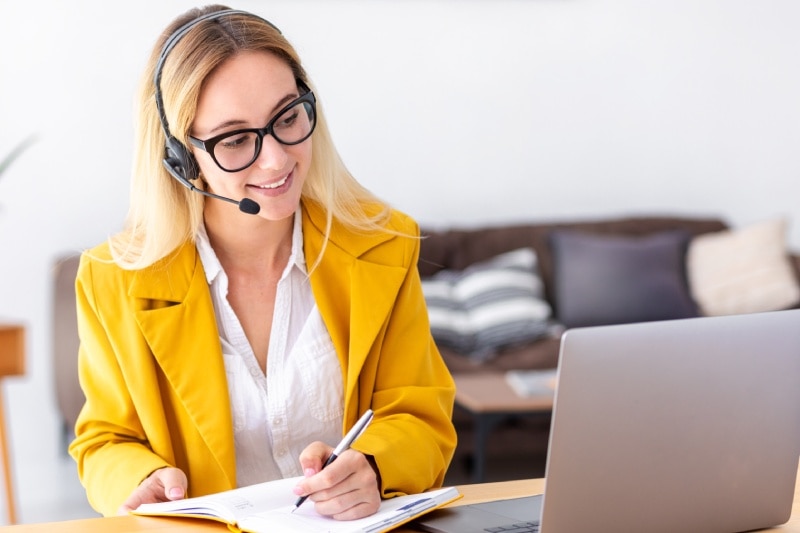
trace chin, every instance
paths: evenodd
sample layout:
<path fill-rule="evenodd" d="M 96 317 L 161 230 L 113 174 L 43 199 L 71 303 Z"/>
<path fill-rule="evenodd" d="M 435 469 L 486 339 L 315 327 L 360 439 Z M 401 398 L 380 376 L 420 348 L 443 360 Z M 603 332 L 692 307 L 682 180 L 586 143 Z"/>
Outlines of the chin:
<path fill-rule="evenodd" d="M 293 217 L 299 206 L 299 201 L 292 203 L 279 206 L 271 205 L 271 202 L 263 203 L 259 203 L 261 208 L 257 216 L 258 216 L 264 219 L 277 222 Z"/>

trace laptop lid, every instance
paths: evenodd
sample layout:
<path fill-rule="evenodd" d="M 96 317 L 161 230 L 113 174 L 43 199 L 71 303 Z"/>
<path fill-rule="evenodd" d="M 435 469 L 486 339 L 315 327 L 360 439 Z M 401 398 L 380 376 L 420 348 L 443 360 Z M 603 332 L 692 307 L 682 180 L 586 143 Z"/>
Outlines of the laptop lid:
<path fill-rule="evenodd" d="M 785 523 L 790 516 L 800 452 L 800 310 L 572 329 L 562 339 L 557 386 L 548 453 L 541 523 L 541 533 L 701 531 L 705 533 L 743 531 Z"/>

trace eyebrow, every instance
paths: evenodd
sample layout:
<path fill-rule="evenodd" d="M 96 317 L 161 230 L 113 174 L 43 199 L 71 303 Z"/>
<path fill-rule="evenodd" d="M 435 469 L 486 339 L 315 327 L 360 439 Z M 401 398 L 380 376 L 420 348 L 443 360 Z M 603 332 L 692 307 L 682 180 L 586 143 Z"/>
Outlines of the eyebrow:
<path fill-rule="evenodd" d="M 229 120 L 217 125 L 208 132 L 208 135 L 213 135 L 220 131 L 233 126 L 242 126 L 248 124 L 245 120 L 238 119 Z M 274 107 L 270 115 L 270 118 L 267 123 L 287 104 L 296 99 L 299 98 L 299 93 L 297 94 L 288 94 L 278 101 Z"/>

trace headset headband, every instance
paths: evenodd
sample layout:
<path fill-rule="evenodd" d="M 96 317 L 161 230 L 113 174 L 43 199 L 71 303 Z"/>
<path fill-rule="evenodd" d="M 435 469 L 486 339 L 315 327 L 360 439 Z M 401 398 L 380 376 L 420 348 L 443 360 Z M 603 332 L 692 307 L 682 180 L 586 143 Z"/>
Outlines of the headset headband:
<path fill-rule="evenodd" d="M 168 123 L 166 118 L 160 84 L 164 62 L 176 44 L 195 26 L 203 21 L 216 19 L 224 16 L 240 14 L 252 17 L 261 20 L 273 28 L 279 33 L 282 33 L 276 26 L 267 20 L 257 15 L 246 11 L 229 9 L 203 14 L 202 15 L 186 23 L 179 28 L 168 37 L 165 42 L 159 57 L 154 74 L 155 96 L 157 109 L 164 133 L 167 138 L 171 137 Z"/>

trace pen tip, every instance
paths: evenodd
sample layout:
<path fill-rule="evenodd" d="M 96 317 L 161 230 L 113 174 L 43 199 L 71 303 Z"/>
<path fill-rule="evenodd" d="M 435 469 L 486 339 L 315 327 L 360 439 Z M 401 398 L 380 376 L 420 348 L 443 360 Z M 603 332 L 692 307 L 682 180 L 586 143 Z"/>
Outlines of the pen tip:
<path fill-rule="evenodd" d="M 296 506 L 290 511 L 290 515 L 292 512 L 293 514 L 296 509 L 297 511 L 297 506 Z"/>

